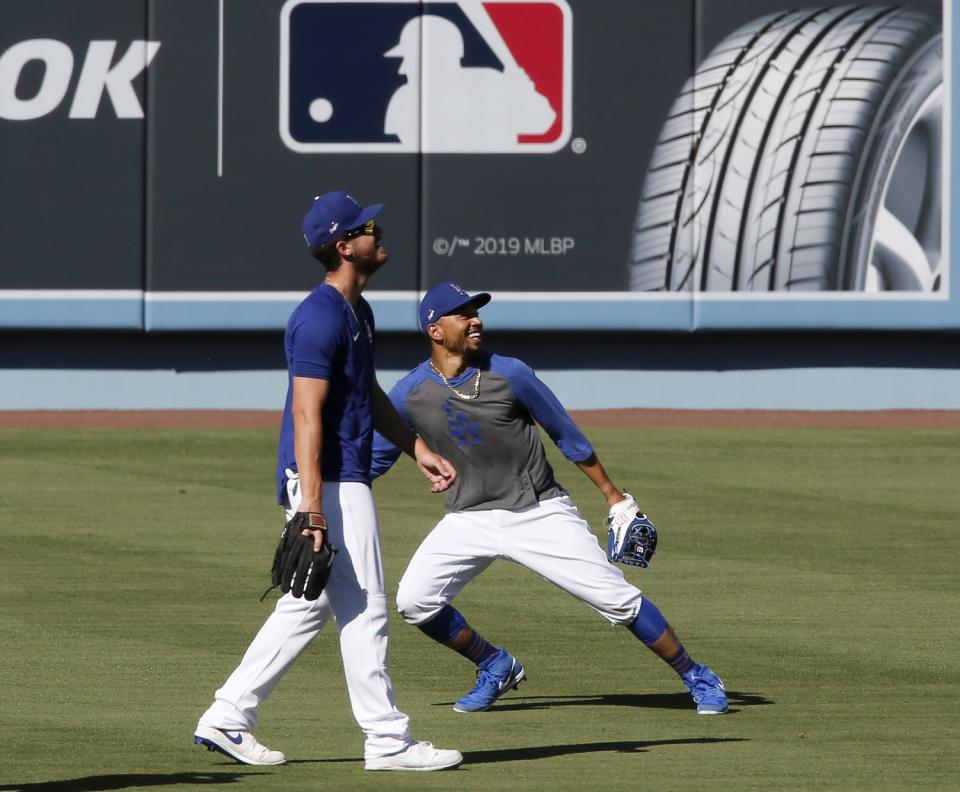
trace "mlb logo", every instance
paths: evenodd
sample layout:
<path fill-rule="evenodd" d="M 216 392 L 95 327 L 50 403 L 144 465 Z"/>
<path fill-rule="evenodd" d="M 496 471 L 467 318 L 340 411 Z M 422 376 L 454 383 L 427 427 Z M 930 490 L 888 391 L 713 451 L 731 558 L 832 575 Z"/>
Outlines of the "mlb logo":
<path fill-rule="evenodd" d="M 412 2 L 408 0 L 287 0 L 281 11 L 280 81 L 280 135 L 287 147 L 298 152 L 549 153 L 563 148 L 570 138 L 572 95 L 572 15 L 566 0 L 448 0 L 444 2 Z"/>

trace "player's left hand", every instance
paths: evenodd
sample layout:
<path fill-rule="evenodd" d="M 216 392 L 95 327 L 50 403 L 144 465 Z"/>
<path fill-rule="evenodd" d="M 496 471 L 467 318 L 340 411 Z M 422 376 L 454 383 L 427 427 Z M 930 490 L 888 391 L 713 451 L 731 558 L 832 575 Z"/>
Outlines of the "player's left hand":
<path fill-rule="evenodd" d="M 418 467 L 423 475 L 431 483 L 431 492 L 438 493 L 449 489 L 457 477 L 457 472 L 451 463 L 443 457 L 431 451 L 418 439 L 415 459 Z"/>

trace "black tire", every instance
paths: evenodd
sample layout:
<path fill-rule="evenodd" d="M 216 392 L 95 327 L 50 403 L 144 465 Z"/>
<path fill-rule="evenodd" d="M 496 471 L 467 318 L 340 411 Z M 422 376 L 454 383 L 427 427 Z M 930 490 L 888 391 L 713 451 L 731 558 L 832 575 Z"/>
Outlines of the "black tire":
<path fill-rule="evenodd" d="M 934 13 L 887 6 L 846 6 L 772 14 L 741 28 L 718 44 L 683 88 L 664 125 L 649 166 L 637 214 L 629 262 L 631 290 L 777 291 L 864 290 L 874 246 L 873 228 L 913 118 L 942 87 L 941 19 Z M 936 190 L 922 231 L 939 252 L 939 177 L 920 186 L 920 190 Z M 878 288 L 914 288 L 894 277 Z"/>

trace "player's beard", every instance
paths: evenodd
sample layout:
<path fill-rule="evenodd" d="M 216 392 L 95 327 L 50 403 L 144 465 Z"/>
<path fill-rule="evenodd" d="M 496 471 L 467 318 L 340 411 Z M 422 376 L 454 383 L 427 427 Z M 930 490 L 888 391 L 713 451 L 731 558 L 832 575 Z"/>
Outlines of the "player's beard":
<path fill-rule="evenodd" d="M 368 278 L 374 274 L 386 263 L 386 259 L 380 261 L 366 262 L 362 263 L 358 268 L 359 271 Z"/>
<path fill-rule="evenodd" d="M 358 272 L 368 278 L 377 272 L 389 259 L 389 254 L 381 244 L 376 244 L 368 254 L 354 258 L 354 265 Z"/>
<path fill-rule="evenodd" d="M 476 339 L 470 339 L 469 334 L 474 328 L 468 328 L 463 334 L 458 336 L 445 345 L 448 351 L 454 354 L 461 355 L 465 361 L 469 361 L 481 351 L 483 340 L 483 328 L 481 324 L 479 327 L 475 328 L 480 334 Z"/>

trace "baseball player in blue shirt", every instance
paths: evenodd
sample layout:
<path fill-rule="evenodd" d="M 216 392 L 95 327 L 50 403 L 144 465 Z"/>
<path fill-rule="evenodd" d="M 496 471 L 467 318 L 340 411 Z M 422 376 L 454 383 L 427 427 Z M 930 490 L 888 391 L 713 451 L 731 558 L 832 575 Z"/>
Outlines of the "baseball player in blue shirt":
<path fill-rule="evenodd" d="M 317 196 L 303 221 L 303 234 L 313 254 L 326 268 L 326 278 L 294 311 L 287 324 L 284 342 L 290 380 L 280 432 L 277 472 L 277 497 L 289 520 L 298 512 L 309 516 L 308 525 L 326 526 L 326 539 L 336 552 L 328 582 L 318 599 L 310 600 L 285 593 L 254 639 L 237 668 L 217 692 L 213 704 L 201 715 L 194 742 L 250 765 L 284 764 L 284 753 L 264 747 L 252 735 L 260 704 L 333 615 L 339 631 L 343 667 L 353 714 L 365 735 L 365 769 L 429 771 L 456 767 L 462 760 L 461 753 L 411 739 L 408 716 L 396 708 L 392 683 L 386 669 L 388 617 L 376 511 L 370 488 L 371 445 L 374 427 L 414 458 L 435 493 L 446 489 L 456 480 L 456 470 L 408 428 L 374 379 L 374 318 L 370 307 L 361 294 L 369 279 L 388 259 L 375 219 L 383 205 L 363 207 L 343 191 Z M 318 551 L 324 540 L 323 530 L 304 529 Z"/>
<path fill-rule="evenodd" d="M 415 552 L 399 584 L 397 604 L 404 620 L 473 662 L 478 668 L 476 685 L 453 706 L 458 713 L 484 711 L 525 678 L 525 669 L 515 657 L 478 634 L 451 603 L 462 589 L 496 559 L 505 558 L 525 566 L 589 605 L 613 624 L 623 625 L 676 671 L 691 694 L 700 715 L 718 714 L 727 711 L 727 696 L 721 679 L 706 665 L 695 664 L 658 608 L 612 564 L 566 491 L 555 481 L 535 424 L 541 425 L 563 454 L 589 477 L 608 502 L 610 524 L 623 524 L 637 513 L 636 501 L 613 485 L 592 447 L 555 396 L 523 361 L 482 351 L 483 325 L 477 310 L 490 301 L 489 293 L 470 295 L 455 284 L 445 281 L 428 290 L 420 305 L 420 325 L 431 341 L 431 356 L 396 384 L 389 396 L 408 425 L 456 466 L 458 474 L 445 499 L 447 512 Z M 384 474 L 401 453 L 387 438 L 375 436 L 372 476 Z M 641 522 L 655 530 L 645 517 Z"/>

